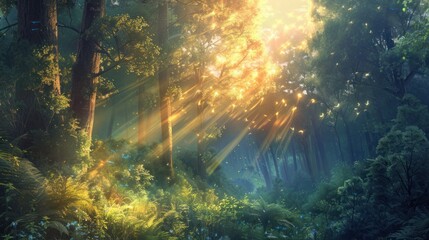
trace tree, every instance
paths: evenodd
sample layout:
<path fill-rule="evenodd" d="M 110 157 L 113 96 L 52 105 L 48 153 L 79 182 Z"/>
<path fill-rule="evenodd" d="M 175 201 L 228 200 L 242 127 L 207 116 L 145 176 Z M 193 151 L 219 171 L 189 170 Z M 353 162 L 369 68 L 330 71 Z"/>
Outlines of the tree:
<path fill-rule="evenodd" d="M 414 1 L 341 1 L 326 0 L 322 1 L 314 1 L 312 16 L 315 25 L 318 29 L 310 41 L 309 55 L 311 70 L 308 80 L 317 92 L 317 99 L 324 103 L 324 109 L 323 118 L 331 122 L 336 136 L 342 158 L 347 158 L 353 162 L 366 155 L 357 149 L 367 143 L 367 155 L 375 155 L 375 142 L 388 130 L 382 125 L 387 124 L 384 119 L 393 117 L 395 108 L 388 106 L 401 99 L 406 93 L 408 85 L 417 74 L 422 74 L 426 65 L 427 49 L 423 44 L 427 30 L 422 30 L 427 21 L 424 12 L 428 9 L 427 2 L 418 0 Z M 349 156 L 343 154 L 343 150 L 348 150 Z M 345 140 L 343 145 L 341 139 Z"/>
<path fill-rule="evenodd" d="M 159 87 L 161 128 L 161 143 L 162 145 L 161 162 L 162 169 L 165 169 L 165 174 L 170 180 L 174 177 L 173 156 L 173 140 L 171 112 L 172 112 L 171 99 L 169 92 L 169 64 L 168 58 L 169 55 L 167 46 L 168 40 L 168 2 L 163 0 L 158 5 L 158 22 L 157 29 L 158 33 L 157 38 L 157 43 L 162 49 L 163 62 L 159 65 L 158 80 Z"/>
<path fill-rule="evenodd" d="M 30 69 L 26 71 L 28 75 L 19 79 L 16 85 L 16 100 L 21 103 L 18 113 L 18 123 L 22 133 L 26 133 L 30 130 L 46 130 L 49 124 L 49 122 L 44 115 L 44 110 L 49 109 L 48 103 L 50 99 L 61 98 L 60 79 L 60 75 L 58 61 L 59 57 L 58 48 L 57 6 L 56 0 L 36 0 L 32 1 L 24 0 L 17 1 L 18 35 L 21 44 L 27 44 L 30 46 L 29 53 L 35 55 L 35 58 L 41 55 L 42 59 L 37 60 L 45 63 L 40 65 L 44 67 L 37 67 L 38 71 Z"/>
<path fill-rule="evenodd" d="M 183 42 L 174 53 L 174 67 L 173 71 L 179 74 L 185 88 L 184 95 L 184 108 L 189 112 L 195 113 L 196 117 L 188 125 L 188 129 L 194 129 L 197 143 L 197 159 L 195 167 L 201 176 L 205 176 L 205 169 L 208 159 L 204 156 L 208 145 L 208 140 L 218 135 L 226 116 L 239 106 L 243 107 L 261 96 L 261 92 L 265 91 L 273 77 L 272 73 L 275 68 L 268 59 L 261 40 L 255 33 L 258 28 L 258 11 L 259 1 L 218 2 L 214 1 L 186 1 L 174 6 L 178 16 L 180 27 L 177 36 Z"/>
<path fill-rule="evenodd" d="M 79 122 L 80 128 L 86 132 L 88 136 L 91 140 L 97 96 L 97 89 L 100 83 L 100 78 L 109 71 L 124 67 L 128 73 L 133 73 L 137 75 L 148 76 L 153 75 L 155 71 L 155 58 L 159 52 L 158 48 L 154 44 L 148 30 L 148 25 L 142 17 L 138 17 L 132 18 L 128 15 L 104 16 L 105 8 L 105 0 L 87 0 L 85 3 L 77 57 L 72 69 L 72 95 L 71 107 L 75 115 Z"/>
<path fill-rule="evenodd" d="M 105 0 L 86 0 L 82 20 L 81 33 L 76 61 L 73 66 L 72 73 L 72 85 L 71 108 L 79 122 L 80 127 L 87 133 L 89 139 L 91 139 L 93 126 L 96 103 L 97 85 L 99 80 L 100 64 L 100 52 L 98 51 L 100 44 L 100 40 L 88 34 L 88 30 L 94 25 L 96 21 L 103 17 L 105 13 Z"/>
<path fill-rule="evenodd" d="M 393 57 L 392 54 L 401 48 L 398 40 L 412 32 L 419 21 L 425 18 L 424 13 L 427 8 L 427 4 L 420 0 L 410 1 L 365 1 L 355 2 L 351 1 L 339 2 L 327 0 L 316 3 L 312 14 L 317 24 L 321 25 L 322 31 L 317 32 L 312 43 L 313 58 L 317 67 L 316 71 L 323 83 L 320 90 L 332 88 L 344 91 L 355 91 L 364 86 L 381 89 L 400 98 L 406 93 L 406 86 L 418 72 L 421 66 L 415 60 L 404 55 Z"/>

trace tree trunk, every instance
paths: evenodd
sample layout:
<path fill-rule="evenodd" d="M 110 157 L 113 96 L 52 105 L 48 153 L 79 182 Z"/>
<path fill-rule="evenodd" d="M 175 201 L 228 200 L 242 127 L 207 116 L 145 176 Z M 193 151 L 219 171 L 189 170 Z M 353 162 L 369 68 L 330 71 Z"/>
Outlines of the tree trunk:
<path fill-rule="evenodd" d="M 54 63 L 57 70 L 52 77 L 52 82 L 51 89 L 53 93 L 58 95 L 61 94 L 60 85 L 60 79 L 58 61 L 59 58 L 58 45 L 57 9 L 57 5 L 56 0 L 18 0 L 18 30 L 20 39 L 28 40 L 31 44 L 42 45 L 52 47 L 52 54 L 54 54 Z"/>
<path fill-rule="evenodd" d="M 57 96 L 61 94 L 60 85 L 60 79 L 58 61 L 58 38 L 57 15 L 57 5 L 56 0 L 17 0 L 18 29 L 18 35 L 20 40 L 25 40 L 33 47 L 39 48 L 44 47 L 50 48 L 50 54 L 54 54 L 52 62 L 54 69 L 53 71 L 49 70 L 50 76 L 50 82 L 44 86 L 43 92 L 46 96 L 50 97 L 50 94 Z M 16 93 L 17 102 L 21 102 L 26 106 L 18 111 L 18 118 L 20 125 L 21 131 L 26 132 L 33 129 L 45 129 L 47 124 L 44 120 L 42 114 L 38 109 L 35 93 L 26 89 L 30 83 L 27 78 L 17 82 Z"/>
<path fill-rule="evenodd" d="M 343 163 L 345 160 L 343 152 L 342 147 L 341 141 L 337 126 L 338 124 L 338 115 L 336 115 L 335 120 L 333 127 L 336 138 L 338 149 L 340 154 L 340 158 Z"/>
<path fill-rule="evenodd" d="M 205 105 L 204 107 L 203 90 L 203 79 L 200 73 L 196 70 L 195 76 L 196 78 L 196 83 L 198 87 L 197 93 L 195 96 L 195 100 L 197 104 L 197 116 L 198 120 L 197 133 L 197 151 L 196 170 L 200 176 L 206 176 L 205 171 L 206 172 L 204 167 L 205 165 L 203 157 L 203 155 L 205 151 L 205 147 L 204 143 L 205 139 L 204 122 L 204 111 Z"/>
<path fill-rule="evenodd" d="M 348 146 L 350 155 L 350 159 L 351 163 L 354 163 L 356 161 L 355 156 L 353 142 L 351 134 L 350 127 L 346 120 L 344 116 L 342 116 L 342 118 L 344 125 L 347 141 Z"/>
<path fill-rule="evenodd" d="M 141 81 L 138 90 L 138 130 L 137 143 L 140 145 L 144 145 L 146 140 L 146 131 L 145 124 L 146 120 L 145 111 L 145 87 L 143 81 Z"/>
<path fill-rule="evenodd" d="M 169 70 L 166 49 L 168 37 L 168 2 L 163 0 L 159 2 L 158 9 L 158 44 L 162 49 L 165 60 L 160 67 L 158 75 L 159 88 L 160 104 L 161 129 L 162 153 L 161 155 L 162 167 L 165 168 L 165 174 L 171 179 L 174 175 L 173 162 L 173 158 L 172 154 L 173 150 L 172 124 L 171 117 L 171 100 L 168 92 L 169 82 Z"/>
<path fill-rule="evenodd" d="M 71 107 L 79 123 L 80 128 L 85 131 L 89 139 L 91 139 L 93 127 L 96 102 L 96 98 L 98 79 L 98 74 L 100 71 L 100 54 L 98 51 L 98 47 L 100 43 L 97 39 L 90 36 L 85 35 L 88 29 L 99 19 L 105 15 L 105 0 L 86 0 L 85 3 L 82 23 L 76 62 L 74 64 L 72 70 L 72 82 L 71 103 Z"/>
<path fill-rule="evenodd" d="M 259 159 L 258 157 L 257 162 L 259 166 L 260 170 L 265 182 L 267 190 L 268 189 L 272 189 L 272 182 L 268 166 L 267 167 L 267 162 L 263 154 L 260 154 Z"/>
<path fill-rule="evenodd" d="M 303 162 L 306 169 L 313 182 L 314 182 L 315 178 L 315 176 L 313 170 L 311 158 L 311 151 L 309 147 L 309 138 L 305 136 L 302 136 L 301 139 L 303 158 Z"/>
<path fill-rule="evenodd" d="M 370 129 L 371 120 L 368 112 L 365 112 L 365 133 L 364 131 L 366 143 L 368 153 L 368 157 L 372 158 L 375 154 L 375 145 L 376 145 L 373 140 L 373 136 L 374 137 Z"/>
<path fill-rule="evenodd" d="M 116 105 L 114 104 L 112 104 L 110 118 L 107 131 L 107 137 L 109 140 L 113 139 L 113 134 L 115 125 L 116 109 Z"/>
<path fill-rule="evenodd" d="M 293 161 L 293 162 L 295 174 L 298 172 L 297 156 L 296 153 L 295 146 L 294 142 L 291 143 L 292 147 Z"/>
<path fill-rule="evenodd" d="M 279 168 L 277 159 L 276 155 L 273 150 L 271 146 L 270 146 L 268 150 L 270 154 L 271 155 L 275 170 L 276 174 L 276 178 L 280 179 L 281 178 Z M 269 159 L 269 156 L 266 157 Z"/>
<path fill-rule="evenodd" d="M 314 136 L 316 145 L 315 147 L 317 148 L 316 157 L 317 155 L 319 156 L 318 161 L 322 169 L 324 174 L 327 175 L 329 174 L 329 171 L 327 166 L 326 157 L 325 147 L 322 140 L 322 133 L 321 135 L 319 129 L 316 125 L 316 121 L 317 122 L 314 118 L 314 114 L 312 114 L 311 119 L 310 119 L 313 132 L 314 132 Z"/>
<path fill-rule="evenodd" d="M 288 161 L 284 159 L 281 164 L 282 164 L 283 179 L 285 183 L 288 182 Z"/>

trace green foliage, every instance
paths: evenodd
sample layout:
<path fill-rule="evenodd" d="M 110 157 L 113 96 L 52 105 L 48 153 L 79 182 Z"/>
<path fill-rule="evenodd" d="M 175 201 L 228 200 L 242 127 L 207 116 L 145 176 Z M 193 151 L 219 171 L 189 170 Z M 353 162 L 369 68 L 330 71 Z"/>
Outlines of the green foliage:
<path fill-rule="evenodd" d="M 104 143 L 100 141 L 97 141 L 92 152 L 93 161 L 84 165 L 81 174 L 85 174 L 92 181 L 98 182 L 104 186 L 106 192 L 111 191 L 131 191 L 135 193 L 141 192 L 149 186 L 150 186 L 154 178 L 152 174 L 146 169 L 143 157 L 145 157 L 144 152 L 132 148 L 129 144 L 124 141 L 112 141 Z M 97 178 L 98 174 L 103 178 Z"/>
<path fill-rule="evenodd" d="M 155 74 L 155 60 L 159 53 L 159 48 L 153 43 L 151 34 L 148 29 L 149 26 L 142 17 L 138 17 L 132 18 L 128 15 L 124 14 L 125 15 L 109 16 L 100 19 L 86 34 L 96 38 L 102 42 L 101 51 L 104 57 L 103 60 L 103 67 L 104 71 L 115 68 L 119 68 L 124 65 L 128 72 L 137 74 L 138 75 L 150 76 Z"/>
<path fill-rule="evenodd" d="M 352 172 L 342 169 L 333 170 L 338 173 L 332 177 L 330 182 L 319 185 L 318 190 L 309 199 L 307 207 L 312 213 L 320 233 L 326 238 L 333 239 L 347 239 L 353 237 L 360 239 L 375 239 L 379 238 L 386 239 L 419 239 L 419 237 L 427 235 L 427 221 L 421 220 L 425 218 L 429 200 L 427 193 L 429 186 L 429 181 L 427 177 L 429 173 L 428 159 L 429 153 L 429 143 L 424 132 L 418 126 L 426 126 L 427 107 L 423 105 L 412 96 L 405 96 L 402 105 L 398 107 L 398 114 L 391 129 L 379 142 L 377 148 L 377 158 L 366 161 L 362 161 L 355 165 Z"/>
<path fill-rule="evenodd" d="M 13 6 L 16 5 L 16 0 L 1 0 L 0 3 L 0 10 L 3 15 L 7 15 L 10 11 Z"/>
<path fill-rule="evenodd" d="M 104 207 L 104 219 L 106 223 L 106 232 L 105 232 L 107 239 L 166 239 L 168 235 L 159 230 L 161 222 L 169 215 L 167 214 L 161 217 L 159 217 L 157 206 L 152 202 L 147 199 L 140 197 L 127 204 L 117 205 L 119 204 L 110 204 Z"/>
<path fill-rule="evenodd" d="M 429 238 L 429 213 L 427 209 L 418 209 L 414 217 L 404 223 L 402 228 L 401 229 L 390 236 L 394 239 L 400 240 L 413 239 L 417 240 L 421 240 Z"/>
<path fill-rule="evenodd" d="M 86 186 L 63 177 L 57 177 L 47 181 L 38 170 L 31 163 L 24 159 L 14 158 L 13 162 L 2 158 L 0 161 L 0 190 L 2 193 L 0 225 L 5 231 L 3 237 L 12 236 L 18 239 L 26 239 L 29 235 L 37 239 L 42 239 L 69 233 L 65 222 L 78 218 L 78 216 L 84 214 L 88 216 L 93 210 Z"/>
<path fill-rule="evenodd" d="M 290 213 L 280 205 L 272 203 L 271 204 L 267 203 L 262 199 L 252 204 L 249 210 L 248 215 L 249 213 L 249 218 L 253 218 L 253 221 L 262 225 L 263 232 L 265 233 L 268 228 L 272 228 L 277 226 L 290 227 L 295 227 L 291 222 L 287 220 L 288 216 Z"/>
<path fill-rule="evenodd" d="M 422 204 L 427 198 L 425 191 L 429 186 L 429 181 L 426 176 L 429 171 L 428 157 L 429 151 L 429 143 L 422 130 L 418 129 L 417 127 L 411 126 L 402 131 L 398 130 L 392 131 L 380 140 L 377 150 L 379 155 L 375 160 L 373 164 L 374 168 L 371 172 L 375 182 L 379 185 L 388 181 L 390 184 L 384 186 L 384 190 L 378 194 L 384 193 L 388 194 L 389 200 L 393 202 L 395 206 L 398 205 L 405 208 L 412 207 L 416 207 Z M 377 182 L 379 173 L 388 178 L 381 182 Z M 381 186 L 377 189 L 381 190 Z"/>
<path fill-rule="evenodd" d="M 28 137 L 32 142 L 32 146 L 28 151 L 31 155 L 31 159 L 37 166 L 41 166 L 45 170 L 49 170 L 62 169 L 64 173 L 72 174 L 72 164 L 81 164 L 87 161 L 89 156 L 91 143 L 84 132 L 78 130 L 78 126 L 75 120 L 69 120 L 69 121 L 53 125 L 48 131 L 35 130 L 30 133 Z"/>
<path fill-rule="evenodd" d="M 392 130 L 404 130 L 408 126 L 416 126 L 424 131 L 426 134 L 429 133 L 429 114 L 428 107 L 420 102 L 417 98 L 411 95 L 407 95 L 401 100 L 401 104 L 398 108 L 397 117 L 396 115 L 395 124 Z"/>
<path fill-rule="evenodd" d="M 66 95 L 57 95 L 52 92 L 54 78 L 58 73 L 59 69 L 55 63 L 55 58 L 52 46 L 45 46 L 36 48 L 32 47 L 25 41 L 21 41 L 18 43 L 11 43 L 5 50 L 0 58 L 0 69 L 1 73 L 0 82 L 1 89 L 0 94 L 1 101 L 0 110 L 4 117 L 0 127 L 5 130 L 13 137 L 17 137 L 23 134 L 28 134 L 28 125 L 34 124 L 39 129 L 46 130 L 58 123 L 59 117 L 69 105 L 69 101 Z"/>

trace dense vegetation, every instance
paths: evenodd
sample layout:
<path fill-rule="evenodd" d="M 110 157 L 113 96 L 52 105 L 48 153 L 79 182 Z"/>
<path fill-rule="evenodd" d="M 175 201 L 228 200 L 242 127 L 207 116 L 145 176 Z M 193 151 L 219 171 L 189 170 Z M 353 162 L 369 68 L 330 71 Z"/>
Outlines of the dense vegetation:
<path fill-rule="evenodd" d="M 138 0 L 121 1 L 88 0 L 0 0 L 0 226 L 2 239 L 317 239 L 429 239 L 429 100 L 428 96 L 429 32 L 429 2 L 425 0 L 312 0 L 309 13 L 311 22 L 307 28 L 283 27 L 289 23 L 262 23 L 267 2 L 256 0 L 212 1 Z"/>

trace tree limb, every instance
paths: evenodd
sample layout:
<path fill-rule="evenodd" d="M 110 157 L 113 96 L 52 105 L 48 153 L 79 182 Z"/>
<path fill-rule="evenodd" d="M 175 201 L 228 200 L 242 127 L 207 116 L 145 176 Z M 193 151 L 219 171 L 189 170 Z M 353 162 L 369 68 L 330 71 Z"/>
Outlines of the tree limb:
<path fill-rule="evenodd" d="M 57 24 L 59 28 L 60 27 L 64 28 L 69 29 L 79 34 L 81 34 L 81 31 L 71 26 L 69 26 L 62 24 L 59 23 Z"/>
<path fill-rule="evenodd" d="M 3 31 L 8 29 L 12 27 L 17 25 L 19 23 L 15 23 L 13 24 L 9 24 L 9 25 L 2 28 L 0 28 L 0 31 Z"/>
<path fill-rule="evenodd" d="M 123 61 L 118 61 L 114 63 L 105 69 L 94 74 L 91 76 L 94 78 L 98 77 L 106 73 L 111 70 L 120 65 Z"/>

